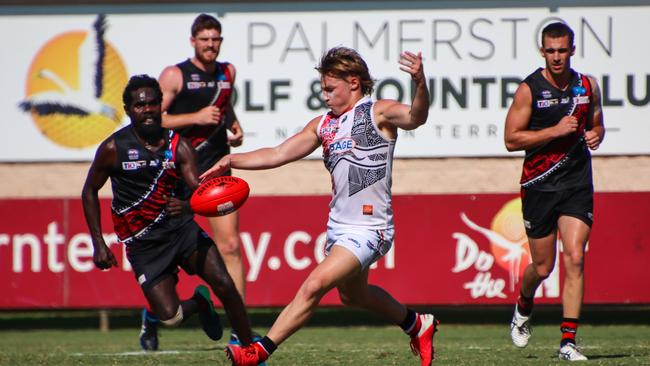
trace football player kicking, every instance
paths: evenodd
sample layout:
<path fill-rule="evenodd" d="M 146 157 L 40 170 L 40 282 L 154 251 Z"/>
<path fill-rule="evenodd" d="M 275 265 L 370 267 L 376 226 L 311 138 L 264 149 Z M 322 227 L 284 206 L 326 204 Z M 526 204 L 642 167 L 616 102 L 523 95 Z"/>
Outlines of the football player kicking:
<path fill-rule="evenodd" d="M 198 185 L 197 170 L 194 151 L 188 142 L 172 131 L 161 127 L 161 108 L 162 94 L 157 80 L 146 75 L 139 75 L 131 78 L 123 93 L 124 108 L 131 121 L 129 125 L 116 132 L 101 143 L 89 170 L 82 194 L 84 212 L 94 247 L 93 261 L 97 267 L 104 270 L 119 264 L 102 237 L 98 191 L 110 177 L 112 185 L 112 217 L 116 234 L 126 246 L 127 257 L 151 309 L 164 325 L 177 326 L 193 314 L 199 313 L 201 324 L 209 339 L 220 340 L 223 332 L 219 318 L 213 306 L 208 288 L 198 285 L 193 296 L 183 301 L 179 299 L 176 289 L 178 266 L 182 267 L 190 275 L 196 274 L 206 282 L 223 305 L 231 323 L 243 344 L 251 343 L 251 330 L 244 305 L 216 247 L 211 239 L 195 222 L 186 202 L 175 199 L 172 193 L 178 180 L 183 179 L 194 190 Z M 148 349 L 157 349 L 157 343 L 148 345 Z"/>
<path fill-rule="evenodd" d="M 303 283 L 295 297 L 283 310 L 265 337 L 249 346 L 230 345 L 225 349 L 234 366 L 256 365 L 269 357 L 278 346 L 306 323 L 325 294 L 336 287 L 344 305 L 361 307 L 380 314 L 403 329 L 410 337 L 411 349 L 420 356 L 422 365 L 430 365 L 434 354 L 433 339 L 438 321 L 432 314 L 419 314 L 405 307 L 380 287 L 368 284 L 369 266 L 388 252 L 392 245 L 394 232 L 391 187 L 392 160 L 398 129 L 411 130 L 425 123 L 428 116 L 429 96 L 420 54 L 405 52 L 400 57 L 400 69 L 410 74 L 416 88 L 411 106 L 392 100 L 371 100 L 369 96 L 373 89 L 374 82 L 364 61 L 356 51 L 343 47 L 336 47 L 328 51 L 321 59 L 317 68 L 321 78 L 322 96 L 330 111 L 309 121 L 301 131 L 274 148 L 264 148 L 246 153 L 226 155 L 200 177 L 218 174 L 231 168 L 253 170 L 274 168 L 305 157 L 322 145 L 325 167 L 330 171 L 333 187 L 331 207 L 327 228 L 326 259 L 315 267 Z"/>

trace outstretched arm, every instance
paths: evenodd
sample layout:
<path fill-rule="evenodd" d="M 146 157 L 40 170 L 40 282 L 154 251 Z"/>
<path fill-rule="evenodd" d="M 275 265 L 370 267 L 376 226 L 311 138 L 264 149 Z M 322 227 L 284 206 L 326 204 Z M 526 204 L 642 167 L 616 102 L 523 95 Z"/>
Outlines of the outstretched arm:
<path fill-rule="evenodd" d="M 429 93 L 423 68 L 421 51 L 417 55 L 411 52 L 406 51 L 401 54 L 399 62 L 401 70 L 410 74 L 415 87 L 414 97 L 410 106 L 393 100 L 382 100 L 378 101 L 375 107 L 375 116 L 379 129 L 383 128 L 386 124 L 393 127 L 408 130 L 414 129 L 425 123 L 428 117 L 429 107 Z"/>
<path fill-rule="evenodd" d="M 82 192 L 82 203 L 86 222 L 90 232 L 94 249 L 93 260 L 96 266 L 101 269 L 108 269 L 118 265 L 114 256 L 104 241 L 101 230 L 101 223 L 100 206 L 98 196 L 98 192 L 108 179 L 112 168 L 115 164 L 117 160 L 117 154 L 114 139 L 108 139 L 99 146 L 94 160 L 89 170 Z"/>
<path fill-rule="evenodd" d="M 202 174 L 199 178 L 205 178 L 214 174 L 219 174 L 231 168 L 247 170 L 256 170 L 269 169 L 281 166 L 290 162 L 298 160 L 306 156 L 315 150 L 319 145 L 319 139 L 316 130 L 321 117 L 316 117 L 309 122 L 301 131 L 292 136 L 276 147 L 270 148 L 263 148 L 245 153 L 231 154 L 224 157 L 220 160 L 212 167 Z"/>

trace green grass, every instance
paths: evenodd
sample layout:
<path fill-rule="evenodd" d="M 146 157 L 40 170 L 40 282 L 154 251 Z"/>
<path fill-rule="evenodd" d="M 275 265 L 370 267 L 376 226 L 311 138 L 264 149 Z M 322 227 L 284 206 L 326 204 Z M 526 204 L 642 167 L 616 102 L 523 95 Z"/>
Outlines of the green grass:
<path fill-rule="evenodd" d="M 161 353 L 143 353 L 139 351 L 137 324 L 103 333 L 93 328 L 81 329 L 22 330 L 18 329 L 0 330 L 0 365 L 174 365 L 229 365 L 223 352 L 224 342 L 211 342 L 193 322 L 177 329 L 161 329 Z M 273 356 L 269 365 L 419 365 L 418 360 L 410 353 L 407 337 L 395 326 L 364 326 L 356 325 L 351 327 L 333 326 L 309 326 L 302 329 L 281 346 Z M 562 365 L 555 355 L 560 335 L 557 325 L 535 325 L 532 341 L 524 350 L 516 349 L 510 343 L 507 324 L 494 325 L 448 324 L 443 323 L 436 337 L 437 359 L 433 365 Z M 580 327 L 578 340 L 592 365 L 650 365 L 650 325 L 584 325 Z"/>

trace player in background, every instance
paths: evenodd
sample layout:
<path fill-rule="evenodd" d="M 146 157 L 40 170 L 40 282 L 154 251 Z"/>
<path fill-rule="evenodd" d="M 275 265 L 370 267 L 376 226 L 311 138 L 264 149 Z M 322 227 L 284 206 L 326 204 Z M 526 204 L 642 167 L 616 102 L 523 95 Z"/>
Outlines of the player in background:
<path fill-rule="evenodd" d="M 545 68 L 539 68 L 527 77 L 518 87 L 505 121 L 505 144 L 509 152 L 525 150 L 521 187 L 522 209 L 532 260 L 524 272 L 520 292 L 511 324 L 511 338 L 516 347 L 525 347 L 531 335 L 530 321 L 535 293 L 539 285 L 553 270 L 557 253 L 556 242 L 558 231 L 562 241 L 562 258 L 565 270 L 562 295 L 563 319 L 560 327 L 562 334 L 559 352 L 559 359 L 572 361 L 587 360 L 576 345 L 575 335 L 577 331 L 584 292 L 584 258 L 593 218 L 593 191 L 591 157 L 589 149 L 596 150 L 605 136 L 600 91 L 595 78 L 577 72 L 571 68 L 570 62 L 575 50 L 573 32 L 566 24 L 551 23 L 542 30 L 540 51 L 545 60 Z"/>
<path fill-rule="evenodd" d="M 161 110 L 162 94 L 157 80 L 145 75 L 131 77 L 123 95 L 124 108 L 132 123 L 113 134 L 99 145 L 83 188 L 82 199 L 85 217 L 91 234 L 94 249 L 93 260 L 98 269 L 109 269 L 118 263 L 102 237 L 98 191 L 110 177 L 113 195 L 111 211 L 115 232 L 126 247 L 127 257 L 151 309 L 157 314 L 159 321 L 168 326 L 177 326 L 198 311 L 203 329 L 212 340 L 220 339 L 223 332 L 219 318 L 213 306 L 208 288 L 201 285 L 197 287 L 193 296 L 181 302 L 176 291 L 178 267 L 182 267 L 190 275 L 196 274 L 206 282 L 221 301 L 231 322 L 245 344 L 251 342 L 251 332 L 247 314 L 242 300 L 213 242 L 194 220 L 188 204 L 173 197 L 177 181 L 183 179 L 191 190 L 198 186 L 198 174 L 193 150 L 190 144 L 176 133 L 161 126 Z M 158 344 L 149 344 L 149 349 L 157 349 Z"/>
<path fill-rule="evenodd" d="M 253 170 L 274 168 L 303 158 L 322 145 L 325 165 L 330 173 L 333 186 L 331 206 L 327 228 L 326 259 L 316 266 L 303 283 L 291 303 L 285 307 L 265 337 L 249 346 L 228 345 L 226 352 L 234 365 L 256 365 L 270 356 L 276 348 L 308 321 L 322 297 L 333 288 L 337 288 L 344 305 L 361 307 L 382 315 L 393 323 L 399 325 L 411 339 L 411 347 L 421 358 L 422 365 L 430 365 L 433 357 L 433 338 L 438 321 L 430 314 L 419 314 L 405 307 L 380 287 L 368 284 L 369 266 L 388 252 L 392 245 L 394 232 L 391 187 L 392 160 L 398 129 L 411 130 L 425 123 L 428 116 L 429 96 L 422 64 L 421 54 L 402 53 L 399 61 L 400 69 L 410 74 L 416 89 L 411 106 L 392 100 L 370 100 L 374 83 L 365 62 L 356 51 L 341 46 L 330 50 L 323 56 L 317 69 L 320 73 L 323 98 L 330 110 L 323 115 L 313 118 L 302 130 L 274 148 L 264 148 L 246 153 L 227 155 L 201 176 L 206 177 L 214 173 L 218 174 L 231 168 Z"/>
<path fill-rule="evenodd" d="M 201 14 L 195 18 L 191 28 L 190 43 L 194 50 L 194 56 L 176 65 L 167 66 L 158 77 L 163 94 L 163 126 L 174 130 L 190 141 L 192 146 L 196 149 L 199 173 L 213 165 L 216 161 L 230 152 L 230 146 L 240 146 L 243 141 L 243 132 L 231 104 L 231 97 L 236 75 L 235 67 L 230 63 L 217 61 L 223 39 L 221 23 L 215 17 L 205 14 Z M 245 277 L 240 245 L 238 211 L 228 215 L 208 218 L 217 247 L 241 296 L 245 300 Z M 146 309 L 143 312 L 143 322 L 141 335 L 143 347 L 157 338 L 157 325 L 156 316 Z M 188 200 L 191 191 L 181 184 L 178 195 Z M 237 342 L 236 332 L 231 332 L 231 341 Z M 230 175 L 231 171 L 226 171 L 223 175 Z M 227 131 L 231 132 L 229 137 Z"/>

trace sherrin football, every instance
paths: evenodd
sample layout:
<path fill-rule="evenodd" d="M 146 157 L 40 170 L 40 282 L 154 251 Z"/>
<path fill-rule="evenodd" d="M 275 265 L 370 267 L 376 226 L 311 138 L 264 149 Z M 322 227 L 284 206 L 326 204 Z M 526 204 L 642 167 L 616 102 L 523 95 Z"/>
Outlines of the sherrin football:
<path fill-rule="evenodd" d="M 249 186 L 243 179 L 231 176 L 220 176 L 203 181 L 193 193 L 190 199 L 190 205 L 194 213 L 204 216 L 222 216 L 235 211 L 241 207 L 247 199 L 250 191 Z"/>

